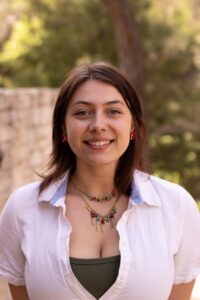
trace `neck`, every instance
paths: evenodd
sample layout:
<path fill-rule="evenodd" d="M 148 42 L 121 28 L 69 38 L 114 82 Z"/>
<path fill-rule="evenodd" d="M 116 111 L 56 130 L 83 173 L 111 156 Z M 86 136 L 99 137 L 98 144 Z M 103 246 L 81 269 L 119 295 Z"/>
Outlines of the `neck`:
<path fill-rule="evenodd" d="M 73 176 L 73 179 L 80 189 L 84 190 L 83 191 L 95 196 L 100 196 L 111 193 L 111 192 L 115 186 L 114 183 L 115 170 L 113 167 L 111 170 L 110 166 L 105 166 L 97 168 L 92 167 L 86 168 L 83 166 L 78 165 Z"/>

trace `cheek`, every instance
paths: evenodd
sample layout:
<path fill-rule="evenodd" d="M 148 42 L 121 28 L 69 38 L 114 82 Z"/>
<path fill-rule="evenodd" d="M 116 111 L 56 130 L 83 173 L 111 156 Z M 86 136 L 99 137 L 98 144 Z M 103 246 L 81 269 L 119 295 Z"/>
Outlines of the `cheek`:
<path fill-rule="evenodd" d="M 73 135 L 77 135 L 80 130 L 78 124 L 70 118 L 68 118 L 65 123 L 66 127 L 67 134 L 68 138 L 72 137 Z"/>
<path fill-rule="evenodd" d="M 68 131 L 68 144 L 74 154 L 75 154 L 76 156 L 79 151 L 78 149 L 80 148 L 79 138 L 78 137 L 74 131 L 70 131 L 69 133 Z"/>
<path fill-rule="evenodd" d="M 66 126 L 68 141 L 69 145 L 74 153 L 75 151 L 76 153 L 76 149 L 78 149 L 80 145 L 83 138 L 84 130 L 83 126 L 73 121 L 70 120 L 66 122 Z"/>
<path fill-rule="evenodd" d="M 120 129 L 120 134 L 121 146 L 125 151 L 128 146 L 130 142 L 130 133 L 132 129 L 132 124 L 127 119 L 127 122 L 122 123 Z"/>
<path fill-rule="evenodd" d="M 130 136 L 130 133 L 132 129 L 132 122 L 129 120 L 125 120 L 125 121 L 120 123 L 119 126 L 121 127 L 119 127 L 122 134 L 123 134 L 124 138 L 128 138 L 126 137 Z"/>

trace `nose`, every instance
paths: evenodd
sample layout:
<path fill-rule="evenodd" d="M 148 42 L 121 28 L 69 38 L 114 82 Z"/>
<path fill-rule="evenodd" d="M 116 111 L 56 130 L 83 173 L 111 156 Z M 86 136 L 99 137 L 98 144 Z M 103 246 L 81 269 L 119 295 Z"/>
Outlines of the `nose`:
<path fill-rule="evenodd" d="M 100 113 L 96 113 L 98 114 L 95 114 L 91 120 L 91 122 L 89 126 L 89 130 L 92 132 L 99 132 L 107 130 L 107 123 L 106 119 L 104 115 Z"/>

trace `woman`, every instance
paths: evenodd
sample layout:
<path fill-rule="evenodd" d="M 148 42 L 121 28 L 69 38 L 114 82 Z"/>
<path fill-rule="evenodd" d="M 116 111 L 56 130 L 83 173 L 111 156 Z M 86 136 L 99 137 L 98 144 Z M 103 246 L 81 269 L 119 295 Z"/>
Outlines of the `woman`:
<path fill-rule="evenodd" d="M 193 199 L 184 189 L 179 186 L 144 173 L 144 126 L 140 104 L 134 89 L 119 71 L 107 63 L 100 62 L 85 66 L 77 67 L 70 74 L 62 86 L 56 102 L 53 118 L 53 147 L 47 175 L 41 181 L 24 186 L 13 193 L 5 206 L 1 219 L 0 232 L 0 275 L 7 280 L 14 300 L 76 300 L 80 299 L 125 300 L 189 300 L 195 279 L 200 272 L 200 225 L 199 214 Z"/>

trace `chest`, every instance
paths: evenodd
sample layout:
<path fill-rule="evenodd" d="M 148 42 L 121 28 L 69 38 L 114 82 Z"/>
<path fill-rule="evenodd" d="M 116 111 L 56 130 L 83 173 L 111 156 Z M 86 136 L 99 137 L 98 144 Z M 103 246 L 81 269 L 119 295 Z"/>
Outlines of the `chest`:
<path fill-rule="evenodd" d="M 116 208 L 116 213 L 113 218 L 103 224 L 95 219 L 97 218 L 92 218 L 90 212 L 86 208 L 85 203 L 81 203 L 78 199 L 73 199 L 69 197 L 67 204 L 66 217 L 70 224 L 71 224 L 72 230 L 70 237 L 69 252 L 70 256 L 74 257 L 85 258 L 94 258 L 110 256 L 114 256 L 119 254 L 119 235 L 117 230 L 116 225 L 119 221 L 127 207 L 127 203 L 124 199 L 118 202 Z M 94 210 L 102 216 L 107 214 L 112 210 L 112 205 L 102 205 L 97 202 L 95 206 L 92 202 Z"/>
<path fill-rule="evenodd" d="M 87 241 L 87 227 L 82 226 L 79 235 L 79 222 L 68 213 L 70 220 L 64 216 L 62 210 L 55 210 L 50 218 L 51 213 L 43 214 L 42 219 L 37 219 L 37 222 L 31 223 L 27 222 L 23 229 L 23 237 L 22 247 L 26 260 L 25 273 L 26 281 L 31 300 L 50 299 L 92 299 L 79 283 L 75 279 L 72 273 L 69 262 L 70 250 L 72 253 L 74 239 L 75 251 L 82 249 L 81 254 L 88 255 L 89 248 L 92 248 L 91 256 L 97 254 L 93 251 L 99 251 L 99 246 L 104 247 L 108 243 L 108 248 L 110 252 L 112 242 L 108 239 L 114 236 L 113 241 L 115 241 L 115 236 L 106 232 L 106 237 L 100 238 L 102 234 L 98 233 L 100 237 L 95 239 L 96 233 L 95 228 L 92 227 L 88 216 L 88 225 L 91 231 L 88 235 L 91 237 L 94 231 L 95 243 L 89 239 Z M 130 300 L 134 299 L 145 300 L 149 300 L 149 295 L 155 295 L 154 300 L 166 299 L 170 292 L 173 278 L 174 266 L 173 255 L 167 249 L 168 241 L 165 229 L 159 221 L 160 217 L 152 212 L 149 222 L 144 226 L 142 220 L 145 217 L 143 212 L 138 213 L 134 209 L 127 219 L 127 214 L 123 214 L 118 221 L 116 232 L 116 246 L 121 255 L 121 260 L 118 278 L 115 283 L 108 291 L 102 299 L 108 300 L 112 300 L 116 291 L 124 291 L 124 295 L 120 292 L 117 299 L 122 299 Z M 30 229 L 34 234 L 34 239 L 30 240 Z M 41 226 L 36 226 L 40 222 L 43 224 L 41 233 Z M 45 270 L 42 275 L 41 281 L 41 270 Z M 76 240 L 81 239 L 80 245 Z M 46 286 L 50 287 L 47 292 Z M 73 229 L 75 234 L 73 238 Z M 94 248 L 94 244 L 98 246 Z M 87 243 L 90 243 L 87 248 Z M 85 234 L 84 238 L 81 237 Z"/>

